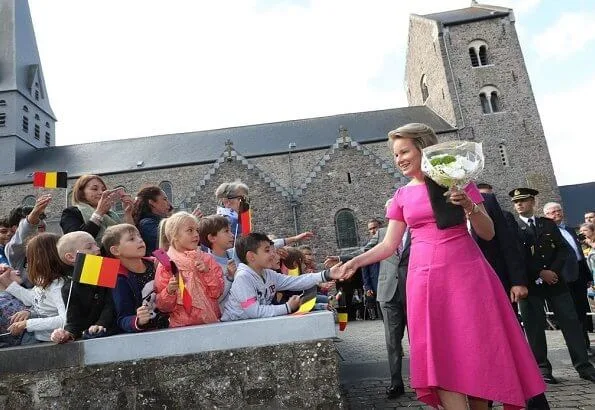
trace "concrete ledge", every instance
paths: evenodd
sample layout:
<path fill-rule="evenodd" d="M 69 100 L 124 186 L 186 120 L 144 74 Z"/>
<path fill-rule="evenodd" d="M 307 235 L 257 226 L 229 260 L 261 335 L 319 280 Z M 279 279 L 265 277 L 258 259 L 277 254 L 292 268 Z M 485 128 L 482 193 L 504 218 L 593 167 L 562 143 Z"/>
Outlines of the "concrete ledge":
<path fill-rule="evenodd" d="M 304 316 L 282 316 L 260 319 L 218 323 L 206 325 L 185 327 L 135 334 L 124 334 L 101 339 L 84 341 L 84 365 L 90 365 L 170 356 L 183 355 L 213 351 L 303 342 L 331 338 L 337 336 L 332 312 L 315 312 Z"/>
<path fill-rule="evenodd" d="M 314 312 L 303 316 L 281 316 L 270 318 L 219 323 L 129 334 L 124 334 L 97 339 L 59 345 L 47 343 L 34 346 L 0 349 L 0 373 L 28 372 L 120 362 L 184 355 L 215 351 L 305 342 L 332 338 L 336 336 L 336 326 L 331 312 Z"/>

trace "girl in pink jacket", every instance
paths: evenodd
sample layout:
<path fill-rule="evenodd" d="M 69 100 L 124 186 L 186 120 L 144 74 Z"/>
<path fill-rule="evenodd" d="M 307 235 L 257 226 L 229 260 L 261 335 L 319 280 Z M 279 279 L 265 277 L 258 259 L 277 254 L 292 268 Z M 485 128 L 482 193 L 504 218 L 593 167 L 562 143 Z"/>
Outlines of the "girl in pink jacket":
<path fill-rule="evenodd" d="M 196 218 L 187 212 L 179 212 L 162 221 L 160 225 L 160 245 L 163 251 L 167 251 L 167 256 L 162 255 L 155 277 L 155 289 L 157 293 L 157 309 L 170 314 L 170 327 L 175 327 L 211 323 L 220 321 L 221 314 L 218 304 L 218 297 L 222 294 L 224 286 L 222 270 L 214 258 L 198 248 L 199 241 L 198 226 Z"/>

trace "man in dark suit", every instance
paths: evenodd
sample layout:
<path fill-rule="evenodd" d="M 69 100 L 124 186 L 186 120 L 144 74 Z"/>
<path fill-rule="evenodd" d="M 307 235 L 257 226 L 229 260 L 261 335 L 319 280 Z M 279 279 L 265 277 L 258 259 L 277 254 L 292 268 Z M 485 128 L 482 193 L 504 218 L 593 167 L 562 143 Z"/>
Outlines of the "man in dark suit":
<path fill-rule="evenodd" d="M 588 351 L 590 351 L 590 342 L 587 330 L 587 313 L 589 309 L 587 294 L 588 283 L 592 281 L 591 273 L 582 250 L 582 248 L 574 229 L 565 225 L 563 209 L 559 203 L 553 202 L 549 202 L 543 206 L 544 215 L 556 223 L 561 234 L 567 244 L 569 249 L 569 253 L 562 271 L 562 275 L 567 284 L 574 302 L 576 312 L 583 329 L 583 333 Z"/>
<path fill-rule="evenodd" d="M 545 319 L 544 302 L 547 297 L 557 318 L 568 348 L 572 362 L 580 377 L 595 383 L 595 369 L 589 361 L 580 323 L 576 314 L 573 301 L 565 281 L 561 274 L 568 254 L 568 248 L 556 224 L 547 218 L 535 217 L 534 213 L 536 190 L 528 188 L 517 188 L 509 193 L 518 216 L 518 234 L 522 241 L 529 293 L 527 299 L 519 301 L 521 312 L 528 340 L 546 383 L 554 384 L 559 382 L 553 377 L 551 364 L 547 358 L 547 347 L 545 333 Z"/>
<path fill-rule="evenodd" d="M 505 212 L 501 208 L 489 184 L 478 184 L 484 200 L 484 206 L 494 225 L 495 234 L 493 239 L 489 241 L 482 240 L 472 231 L 473 236 L 486 258 L 500 279 L 506 292 L 510 297 L 514 313 L 518 312 L 517 303 L 528 296 L 526 272 L 522 254 L 516 234 L 516 222 L 511 214 L 514 223 L 512 227 L 506 219 Z M 550 408 L 544 393 L 528 400 L 526 408 L 532 410 L 545 410 Z"/>

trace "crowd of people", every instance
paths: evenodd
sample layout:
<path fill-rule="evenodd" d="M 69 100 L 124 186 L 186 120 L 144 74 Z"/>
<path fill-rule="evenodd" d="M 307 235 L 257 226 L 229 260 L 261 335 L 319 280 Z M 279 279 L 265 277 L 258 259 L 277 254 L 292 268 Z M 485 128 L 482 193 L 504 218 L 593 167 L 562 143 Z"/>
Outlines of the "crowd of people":
<path fill-rule="evenodd" d="M 40 195 L 33 207 L 17 207 L 0 222 L 0 246 L 2 261 L 0 268 L 0 342 L 2 347 L 47 342 L 63 343 L 74 340 L 109 336 L 113 334 L 291 314 L 299 308 L 301 293 L 315 289 L 318 308 L 327 308 L 329 292 L 338 276 L 339 267 L 317 271 L 313 265 L 311 248 L 305 245 L 298 248 L 291 246 L 313 237 L 310 231 L 292 237 L 273 239 L 263 233 L 243 232 L 239 216 L 249 209 L 249 188 L 241 182 L 224 183 L 214 192 L 220 204 L 215 214 L 206 216 L 197 208 L 193 213 L 175 212 L 164 191 L 155 186 L 142 188 L 134 199 L 120 188 L 110 190 L 99 175 L 83 175 L 75 182 L 72 195 L 73 205 L 62 210 L 60 225 L 64 234 L 60 236 L 45 231 L 45 210 L 52 200 L 51 194 Z M 90 285 L 72 279 L 77 253 L 118 259 L 120 265 L 115 288 Z M 123 219 L 111 210 L 118 200 L 123 204 Z"/>
<path fill-rule="evenodd" d="M 310 231 L 286 238 L 248 231 L 243 219 L 250 208 L 249 187 L 238 181 L 221 184 L 214 193 L 219 204 L 214 214 L 175 212 L 166 194 L 157 186 L 144 187 L 133 197 L 120 188 L 109 189 L 99 175 L 82 175 L 73 186 L 72 204 L 61 213 L 62 237 L 45 231 L 45 210 L 52 200 L 51 194 L 39 195 L 34 207 L 16 207 L 0 223 L 0 347 L 107 337 L 114 334 L 285 315 L 298 311 L 305 292 L 316 294 L 316 308 L 332 309 L 338 298 L 363 307 L 352 311 L 352 317 L 383 318 L 391 376 L 387 393 L 392 399 L 404 393 L 401 340 L 407 325 L 411 349 L 411 384 L 422 402 L 450 409 L 485 408 L 492 399 L 512 408 L 547 408 L 544 383 L 555 383 L 545 341 L 546 303 L 563 333 L 573 364 L 581 378 L 595 382 L 595 369 L 590 362 L 589 332 L 593 331 L 588 298 L 595 298 L 593 286 L 595 267 L 595 212 L 588 211 L 578 231 L 565 225 L 562 205 L 549 201 L 543 208 L 544 217 L 536 216 L 536 189 L 518 187 L 509 192 L 517 217 L 501 208 L 489 183 L 471 184 L 462 190 L 450 190 L 448 203 L 444 198 L 445 190 L 421 173 L 421 149 L 437 143 L 435 131 L 423 124 L 408 124 L 388 133 L 397 168 L 411 181 L 386 202 L 387 225 L 376 219 L 368 221 L 369 242 L 352 254 L 327 256 L 323 269 L 317 269 L 311 246 L 294 246 L 314 236 Z M 72 278 L 78 254 L 97 255 L 120 260 L 115 288 L 88 285 Z M 122 218 L 111 209 L 120 201 L 124 212 Z M 361 286 L 352 280 L 356 272 L 361 272 Z M 495 330 L 487 341 L 485 329 Z"/>

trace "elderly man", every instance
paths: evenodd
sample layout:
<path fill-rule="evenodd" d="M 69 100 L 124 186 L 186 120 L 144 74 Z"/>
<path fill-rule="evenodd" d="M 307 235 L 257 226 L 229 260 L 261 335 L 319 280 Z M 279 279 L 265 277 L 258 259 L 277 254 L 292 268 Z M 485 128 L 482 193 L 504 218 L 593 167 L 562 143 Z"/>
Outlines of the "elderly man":
<path fill-rule="evenodd" d="M 547 356 L 547 347 L 545 333 L 545 323 L 544 300 L 548 299 L 560 325 L 572 362 L 580 377 L 595 383 L 595 369 L 589 361 L 585 341 L 582 334 L 582 328 L 575 311 L 574 304 L 563 275 L 562 270 L 569 255 L 569 248 L 555 223 L 548 219 L 535 216 L 535 197 L 539 192 L 530 188 L 517 188 L 508 193 L 518 214 L 518 234 L 522 244 L 529 286 L 528 298 L 519 302 L 528 340 L 545 382 L 551 384 L 559 383 L 552 373 L 552 368 Z"/>
<path fill-rule="evenodd" d="M 544 205 L 543 210 L 545 216 L 555 222 L 562 236 L 568 245 L 570 251 L 563 268 L 562 274 L 567 284 L 574 302 L 575 310 L 583 328 L 584 336 L 589 354 L 592 354 L 590 350 L 590 342 L 587 330 L 587 313 L 589 310 L 587 295 L 587 289 L 592 278 L 578 238 L 574 229 L 567 226 L 564 222 L 564 213 L 560 204 L 555 202 L 549 202 Z"/>

